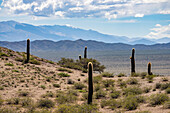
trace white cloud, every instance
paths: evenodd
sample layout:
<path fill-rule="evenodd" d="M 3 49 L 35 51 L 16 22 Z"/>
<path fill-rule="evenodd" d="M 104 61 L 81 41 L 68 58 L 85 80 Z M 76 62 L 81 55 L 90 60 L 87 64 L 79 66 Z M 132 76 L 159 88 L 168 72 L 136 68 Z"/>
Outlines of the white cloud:
<path fill-rule="evenodd" d="M 157 39 L 161 38 L 166 37 L 170 38 L 170 24 L 168 25 L 163 26 L 159 24 L 154 25 L 157 27 L 155 28 L 150 29 L 152 30 L 148 35 L 144 36 L 151 39 Z"/>
<path fill-rule="evenodd" d="M 143 14 L 136 14 L 135 17 L 143 17 L 145 15 Z"/>
<path fill-rule="evenodd" d="M 115 19 L 115 18 L 131 16 L 139 17 L 143 17 L 144 15 L 157 14 L 170 14 L 170 9 L 169 4 L 170 6 L 170 1 L 168 0 L 3 0 L 2 4 L 3 8 L 7 8 L 10 11 L 16 14 L 26 13 L 30 15 L 41 16 L 58 16 L 63 18 L 64 17 L 74 18 L 79 17 L 102 17 L 110 19 Z"/>

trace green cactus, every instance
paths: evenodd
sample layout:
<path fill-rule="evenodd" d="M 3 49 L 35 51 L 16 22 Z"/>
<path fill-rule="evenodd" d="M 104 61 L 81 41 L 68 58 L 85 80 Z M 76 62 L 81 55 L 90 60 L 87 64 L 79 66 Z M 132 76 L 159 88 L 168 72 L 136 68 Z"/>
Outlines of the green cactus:
<path fill-rule="evenodd" d="M 30 39 L 27 39 L 27 58 L 26 63 L 28 63 L 30 58 Z"/>
<path fill-rule="evenodd" d="M 151 68 L 151 63 L 149 61 L 148 66 L 148 75 L 152 75 Z"/>
<path fill-rule="evenodd" d="M 87 58 L 87 46 L 85 46 L 84 54 L 84 58 Z"/>
<path fill-rule="evenodd" d="M 133 47 L 132 52 L 132 56 L 130 57 L 131 61 L 131 74 L 132 76 L 135 72 L 135 59 L 134 55 L 135 53 L 135 49 Z"/>
<path fill-rule="evenodd" d="M 81 60 L 81 55 L 79 55 L 79 60 Z"/>
<path fill-rule="evenodd" d="M 93 75 L 92 76 L 93 73 L 93 65 L 90 61 L 88 64 L 88 104 L 92 104 L 93 88 L 93 79 L 92 81 Z"/>

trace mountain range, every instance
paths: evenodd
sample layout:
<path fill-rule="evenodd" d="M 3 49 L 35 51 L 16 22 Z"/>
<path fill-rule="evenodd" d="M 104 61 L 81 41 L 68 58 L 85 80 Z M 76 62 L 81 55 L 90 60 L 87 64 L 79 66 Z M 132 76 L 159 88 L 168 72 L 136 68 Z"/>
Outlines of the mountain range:
<path fill-rule="evenodd" d="M 132 45 L 120 43 L 108 43 L 100 42 L 92 40 L 85 40 L 79 39 L 75 41 L 68 40 L 64 40 L 55 42 L 50 40 L 39 40 L 31 41 L 31 50 L 34 51 L 69 51 L 81 51 L 83 50 L 85 46 L 87 46 L 89 51 L 104 51 L 121 50 L 130 50 L 133 48 L 140 50 L 157 50 L 166 49 L 170 49 L 170 43 L 164 44 L 160 44 L 148 45 L 140 44 Z M 26 41 L 11 42 L 5 41 L 0 41 L 0 45 L 1 47 L 5 47 L 16 51 L 25 51 L 26 47 Z"/>
<path fill-rule="evenodd" d="M 103 34 L 93 30 L 86 30 L 65 25 L 41 25 L 37 26 L 29 24 L 16 22 L 17 21 L 2 21 L 4 22 L 0 22 L 0 41 L 11 41 L 9 42 L 18 41 L 22 41 L 28 39 L 26 38 L 30 38 L 32 41 L 37 40 L 48 40 L 57 41 L 66 40 L 70 40 L 74 41 L 80 39 L 86 40 L 90 40 L 101 41 L 107 43 L 120 43 L 133 44 L 131 45 L 137 44 L 141 44 L 150 45 L 158 43 L 166 43 L 170 42 L 170 38 L 165 37 L 165 38 L 160 39 L 156 40 L 151 40 L 144 38 L 134 38 L 134 39 L 126 37 L 127 36 L 119 36 Z"/>

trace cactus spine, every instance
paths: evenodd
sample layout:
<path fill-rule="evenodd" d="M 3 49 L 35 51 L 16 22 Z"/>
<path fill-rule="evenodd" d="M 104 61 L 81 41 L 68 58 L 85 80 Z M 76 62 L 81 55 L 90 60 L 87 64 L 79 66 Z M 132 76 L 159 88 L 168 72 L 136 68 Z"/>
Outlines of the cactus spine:
<path fill-rule="evenodd" d="M 93 79 L 92 81 L 93 75 L 92 77 L 93 71 L 93 65 L 90 61 L 88 64 L 88 104 L 91 104 L 92 103 L 93 89 Z"/>
<path fill-rule="evenodd" d="M 79 60 L 81 60 L 81 55 L 79 55 Z"/>
<path fill-rule="evenodd" d="M 30 58 L 30 39 L 27 39 L 27 58 L 26 63 L 28 63 Z"/>
<path fill-rule="evenodd" d="M 131 76 L 134 72 L 135 74 L 135 59 L 134 55 L 135 53 L 135 49 L 133 47 L 132 52 L 132 56 L 130 57 L 131 61 Z"/>
<path fill-rule="evenodd" d="M 151 63 L 149 61 L 148 66 L 148 75 L 152 75 L 151 68 Z"/>
<path fill-rule="evenodd" d="M 84 58 L 87 58 L 87 46 L 85 46 L 84 54 Z"/>

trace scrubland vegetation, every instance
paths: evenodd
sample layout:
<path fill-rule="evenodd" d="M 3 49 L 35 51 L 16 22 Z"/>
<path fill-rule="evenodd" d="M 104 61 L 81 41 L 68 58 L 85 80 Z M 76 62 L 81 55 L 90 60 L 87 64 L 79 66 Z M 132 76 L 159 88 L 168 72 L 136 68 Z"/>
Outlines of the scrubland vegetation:
<path fill-rule="evenodd" d="M 0 113 L 67 113 L 124 113 L 128 112 L 137 113 L 168 113 L 170 108 L 170 76 L 162 76 L 151 74 L 153 75 L 149 75 L 145 72 L 139 73 L 133 73 L 130 77 L 123 73 L 117 74 L 106 72 L 104 72 L 105 67 L 98 62 L 97 60 L 93 59 L 85 59 L 77 60 L 62 58 L 58 63 L 54 62 L 41 58 L 31 55 L 29 63 L 25 63 L 26 53 L 22 52 L 15 52 L 11 50 L 4 48 L 0 48 Z M 92 62 L 94 67 L 93 80 L 93 101 L 91 105 L 87 105 L 88 91 L 88 84 L 87 63 Z"/>

